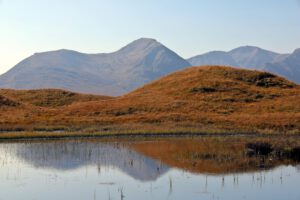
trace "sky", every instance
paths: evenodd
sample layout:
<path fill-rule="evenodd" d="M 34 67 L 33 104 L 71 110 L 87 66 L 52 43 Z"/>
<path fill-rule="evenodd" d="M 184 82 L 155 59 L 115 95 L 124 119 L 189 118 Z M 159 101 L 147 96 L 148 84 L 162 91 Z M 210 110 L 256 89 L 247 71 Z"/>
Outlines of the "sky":
<path fill-rule="evenodd" d="M 141 37 L 154 38 L 176 52 L 182 57 L 187 58 L 213 50 L 230 50 L 239 46 L 249 45 L 256 46 L 281 53 L 289 53 L 300 46 L 300 0 L 125 0 L 18 0 L 0 0 L 0 74 L 4 73 L 25 58 L 37 52 L 61 49 L 70 49 L 87 53 L 97 53 L 112 52 Z"/>

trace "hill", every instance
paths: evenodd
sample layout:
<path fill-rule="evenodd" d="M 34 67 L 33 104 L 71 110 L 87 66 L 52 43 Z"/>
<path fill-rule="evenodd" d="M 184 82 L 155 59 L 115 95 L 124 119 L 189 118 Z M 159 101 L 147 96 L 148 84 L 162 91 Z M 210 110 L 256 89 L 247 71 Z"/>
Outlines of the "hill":
<path fill-rule="evenodd" d="M 120 132 L 124 133 L 129 132 L 139 133 L 144 132 L 219 132 L 235 132 L 299 133 L 300 127 L 300 106 L 299 102 L 300 92 L 299 86 L 285 79 L 266 72 L 255 71 L 215 66 L 208 67 L 193 67 L 174 73 L 144 86 L 126 95 L 114 98 L 93 98 L 87 101 L 76 101 L 59 107 L 55 106 L 37 107 L 34 100 L 28 108 L 25 100 L 20 97 L 16 99 L 25 106 L 24 110 L 15 108 L 15 112 L 22 111 L 20 115 L 12 116 L 1 110 L 1 125 L 13 124 L 26 130 L 44 127 L 58 127 L 64 130 L 86 130 L 103 133 Z M 12 100 L 14 95 L 8 95 Z"/>
<path fill-rule="evenodd" d="M 6 73 L 0 76 L 0 88 L 19 89 L 38 89 L 53 88 L 66 90 L 83 93 L 109 95 L 120 95 L 126 93 L 151 81 L 170 73 L 184 68 L 191 65 L 188 62 L 160 43 L 153 39 L 142 38 L 135 41 L 115 52 L 103 54 L 86 54 L 64 49 L 56 51 L 37 53 L 22 61 Z"/>
<path fill-rule="evenodd" d="M 3 107 L 14 107 L 18 105 L 19 105 L 19 103 L 12 100 L 8 98 L 1 95 L 0 96 L 0 108 Z"/>
<path fill-rule="evenodd" d="M 103 133 L 120 132 L 124 133 L 131 132 L 137 133 L 146 132 L 206 132 L 253 133 L 300 133 L 300 106 L 299 101 L 300 93 L 299 86 L 285 79 L 266 72 L 254 71 L 216 66 L 207 67 L 193 67 L 171 74 L 144 86 L 126 95 L 101 101 L 97 100 L 82 102 L 77 102 L 57 108 L 53 107 L 45 107 L 33 113 L 19 121 L 19 125 L 26 124 L 37 127 L 64 127 L 68 129 L 76 127 L 76 130 L 87 129 Z M 2 120 L 10 121 L 2 111 Z"/>
<path fill-rule="evenodd" d="M 102 96 L 83 94 L 76 93 L 57 89 L 53 89 L 33 90 L 16 90 L 0 89 L 0 94 L 6 97 L 7 98 L 11 99 L 15 102 L 22 102 L 22 104 L 27 104 L 35 106 L 46 107 L 57 107 L 67 105 L 69 105 L 75 102 L 83 102 L 101 100 L 106 100 L 112 98 L 107 96 Z"/>

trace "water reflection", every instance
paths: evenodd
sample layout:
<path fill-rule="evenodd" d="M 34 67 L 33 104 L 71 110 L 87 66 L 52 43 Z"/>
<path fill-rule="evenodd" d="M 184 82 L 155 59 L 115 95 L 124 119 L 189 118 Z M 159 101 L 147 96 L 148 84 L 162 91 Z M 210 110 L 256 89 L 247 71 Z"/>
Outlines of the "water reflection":
<path fill-rule="evenodd" d="M 100 174 L 102 169 L 113 168 L 117 168 L 137 180 L 144 181 L 152 181 L 157 179 L 161 175 L 168 171 L 169 167 L 157 161 L 131 150 L 118 143 L 85 142 L 81 141 L 71 141 L 67 142 L 59 141 L 53 142 L 40 142 L 24 143 L 4 144 L 0 144 L 0 158 L 2 162 L 2 165 L 6 163 L 8 159 L 14 158 L 15 159 L 19 159 L 19 162 L 25 162 L 35 167 L 33 168 L 44 168 L 60 170 L 70 170 L 89 165 L 96 166 Z"/>
<path fill-rule="evenodd" d="M 248 172 L 238 172 L 230 166 L 234 164 L 243 164 L 248 162 L 236 162 L 235 158 L 245 155 L 239 150 L 240 144 L 229 145 L 230 151 L 225 148 L 221 151 L 216 142 L 208 144 L 205 141 L 206 147 L 198 147 L 204 144 L 194 139 L 192 141 L 188 140 L 111 142 L 104 142 L 95 140 L 81 141 L 64 141 L 17 143 L 0 143 L 0 199 L 10 199 L 17 200 L 26 199 L 63 200 L 68 199 L 77 200 L 84 199 L 131 200 L 150 199 L 160 200 L 167 199 L 177 200 L 212 199 L 223 199 L 227 200 L 250 199 L 263 200 L 267 199 L 278 200 L 287 199 L 296 200 L 300 199 L 300 193 L 298 188 L 300 177 L 300 166 L 281 165 L 271 169 L 258 169 Z M 225 171 L 216 166 L 224 161 L 224 155 L 226 162 L 233 161 L 232 163 L 225 165 Z M 207 170 L 209 166 L 218 173 L 211 173 Z M 207 153 L 213 156 L 217 160 L 213 162 Z M 232 156 L 236 155 L 227 161 L 227 153 Z M 195 164 L 190 158 L 197 159 L 197 163 Z M 233 169 L 234 173 L 230 173 L 227 169 Z M 207 147 L 210 151 L 205 153 Z"/>

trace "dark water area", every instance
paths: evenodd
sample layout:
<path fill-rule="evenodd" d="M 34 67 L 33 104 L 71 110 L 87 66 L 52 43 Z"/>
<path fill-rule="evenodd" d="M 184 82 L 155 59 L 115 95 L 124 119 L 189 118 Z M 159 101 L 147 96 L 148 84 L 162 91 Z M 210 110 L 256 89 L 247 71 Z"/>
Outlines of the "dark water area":
<path fill-rule="evenodd" d="M 76 200 L 89 200 L 102 199 L 113 200 L 122 199 L 139 200 L 156 199 L 154 200 L 172 199 L 176 200 L 215 199 L 232 200 L 236 199 L 277 200 L 287 199 L 294 200 L 300 200 L 300 194 L 299 186 L 300 180 L 300 169 L 298 165 L 284 162 L 269 168 L 248 169 L 235 171 L 227 162 L 227 168 L 223 171 L 216 167 L 213 161 L 206 158 L 195 163 L 194 159 L 191 165 L 188 164 L 189 160 L 183 159 L 176 161 L 174 155 L 167 156 L 163 155 L 173 149 L 177 151 L 180 158 L 180 147 L 184 153 L 194 144 L 197 148 L 203 145 L 203 141 L 194 141 L 190 146 L 180 142 L 174 146 L 179 141 L 136 141 L 132 142 L 122 141 L 114 141 L 88 140 L 84 141 L 72 140 L 69 141 L 42 141 L 7 143 L 0 143 L 0 200 L 22 200 L 26 199 L 61 200 L 71 199 Z M 151 153 L 147 150 L 152 148 Z M 231 173 L 228 169 L 233 169 Z M 215 155 L 214 159 L 219 158 Z M 235 160 L 233 165 L 237 164 Z M 231 163 L 233 159 L 229 159 Z"/>

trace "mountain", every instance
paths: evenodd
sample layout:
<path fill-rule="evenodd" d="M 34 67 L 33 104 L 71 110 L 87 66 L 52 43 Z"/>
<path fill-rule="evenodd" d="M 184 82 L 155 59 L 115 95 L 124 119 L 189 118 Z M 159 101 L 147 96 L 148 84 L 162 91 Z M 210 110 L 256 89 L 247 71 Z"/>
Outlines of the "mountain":
<path fill-rule="evenodd" d="M 228 54 L 237 62 L 240 67 L 251 69 L 263 69 L 266 63 L 270 63 L 275 62 L 284 58 L 285 57 L 284 53 L 283 55 L 266 50 L 256 47 L 250 46 L 243 46 L 245 47 L 241 47 L 231 50 Z"/>
<path fill-rule="evenodd" d="M 211 65 L 215 65 L 232 66 L 239 66 L 239 65 L 233 58 L 233 57 L 226 52 L 222 51 L 214 51 L 205 54 L 193 57 L 187 60 L 194 66 Z"/>
<path fill-rule="evenodd" d="M 88 93 L 110 95 L 121 95 L 146 83 L 170 73 L 186 67 L 190 65 L 188 62 L 160 43 L 153 39 L 142 38 L 133 42 L 116 52 L 103 54 L 86 54 L 68 50 L 61 50 L 41 53 L 37 53 L 22 61 L 6 73 L 0 76 L 0 88 L 23 89 L 35 89 L 52 88 L 63 89 L 83 93 Z"/>
<path fill-rule="evenodd" d="M 220 65 L 240 67 L 248 69 L 263 69 L 266 63 L 271 63 L 280 61 L 284 59 L 289 55 L 285 54 L 281 54 L 262 49 L 258 47 L 250 46 L 242 46 L 244 47 L 239 47 L 232 50 L 228 52 L 219 51 L 215 51 L 193 57 L 187 60 L 194 66 L 207 65 Z"/>
<path fill-rule="evenodd" d="M 300 83 L 300 49 L 297 49 L 290 55 L 283 60 L 279 62 L 273 63 L 267 63 L 264 69 L 264 70 L 269 71 L 274 73 L 285 77 L 292 81 L 299 83 Z"/>
<path fill-rule="evenodd" d="M 257 47 L 249 46 L 244 46 L 232 50 L 228 52 L 220 51 L 215 51 L 193 57 L 187 60 L 194 66 L 215 65 L 231 66 L 240 68 L 251 69 L 255 69 L 269 72 L 277 74 L 297 83 L 300 83 L 300 69 L 299 65 L 300 55 L 300 49 L 295 50 L 295 52 L 291 54 L 281 54 L 262 49 Z"/>
<path fill-rule="evenodd" d="M 22 107 L 0 107 L 0 128 L 6 127 L 6 130 L 64 130 L 62 134 L 64 135 L 73 130 L 93 134 L 109 134 L 128 133 L 132 134 L 145 133 L 171 133 L 175 132 L 184 133 L 222 132 L 239 133 L 244 132 L 248 133 L 259 132 L 278 133 L 289 132 L 298 133 L 300 129 L 300 106 L 299 102 L 300 86 L 283 78 L 267 72 L 248 70 L 218 66 L 206 66 L 201 67 L 193 67 L 178 71 L 148 84 L 120 97 L 86 101 L 77 101 L 58 107 L 50 103 L 51 106 L 38 106 L 28 100 L 24 101 L 20 98 L 13 98 L 13 94 L 0 93 L 3 96 L 19 103 Z M 53 134 L 57 136 L 61 133 L 32 133 L 27 134 L 42 134 L 41 138 Z M 0 135 L 0 137 L 7 137 L 10 133 Z"/>

